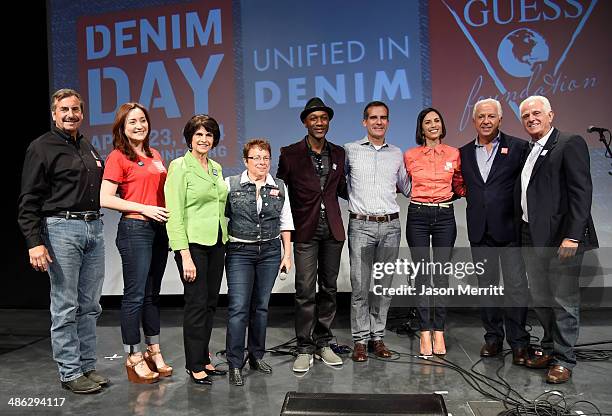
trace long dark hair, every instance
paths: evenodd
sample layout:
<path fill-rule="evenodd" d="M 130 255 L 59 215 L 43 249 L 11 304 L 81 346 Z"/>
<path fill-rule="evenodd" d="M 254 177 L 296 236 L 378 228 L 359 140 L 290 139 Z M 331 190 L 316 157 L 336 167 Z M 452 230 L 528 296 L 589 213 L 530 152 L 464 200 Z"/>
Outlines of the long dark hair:
<path fill-rule="evenodd" d="M 444 120 L 439 110 L 429 107 L 424 109 L 419 113 L 417 117 L 416 130 L 416 143 L 419 145 L 425 145 L 425 140 L 423 132 L 422 124 L 425 117 L 428 113 L 433 112 L 437 114 L 440 119 L 442 127 L 442 132 L 440 136 L 440 140 L 446 136 L 446 130 Z"/>
<path fill-rule="evenodd" d="M 149 146 L 149 139 L 151 127 L 150 117 L 146 108 L 141 104 L 134 102 L 129 102 L 121 105 L 117 111 L 112 129 L 113 137 L 113 148 L 117 149 L 131 161 L 135 162 L 138 160 L 138 156 L 132 147 L 125 133 L 125 123 L 129 113 L 135 109 L 140 109 L 144 114 L 148 125 L 147 134 L 143 142 L 143 149 L 147 157 L 153 157 L 152 153 Z"/>

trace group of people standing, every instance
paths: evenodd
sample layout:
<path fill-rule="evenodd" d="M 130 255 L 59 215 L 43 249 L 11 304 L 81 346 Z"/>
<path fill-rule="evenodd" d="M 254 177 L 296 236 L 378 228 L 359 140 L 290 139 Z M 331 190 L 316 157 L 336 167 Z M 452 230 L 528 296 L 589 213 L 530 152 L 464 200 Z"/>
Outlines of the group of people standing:
<path fill-rule="evenodd" d="M 450 262 L 457 233 L 453 201 L 466 196 L 468 234 L 474 261 L 486 260 L 489 266 L 479 280 L 481 287 L 499 283 L 501 265 L 506 292 L 504 302 L 483 300 L 481 314 L 486 338 L 480 353 L 486 357 L 500 354 L 505 336 L 512 350 L 514 364 L 549 369 L 546 378 L 552 384 L 567 381 L 576 362 L 573 348 L 577 340 L 579 317 L 579 276 L 584 250 L 598 246 L 590 212 L 592 190 L 588 149 L 580 136 L 563 134 L 551 126 L 554 114 L 546 97 L 528 97 L 520 106 L 522 121 L 532 143 L 501 133 L 502 107 L 493 98 L 477 102 L 472 112 L 477 138 L 459 149 L 443 144 L 446 130 L 441 112 L 427 107 L 416 117 L 416 147 L 405 152 L 386 142 L 390 108 L 381 101 L 368 102 L 363 113 L 364 138 L 338 147 L 326 138 L 334 112 L 318 96 L 309 100 L 299 117 L 307 132 L 304 138 L 281 150 L 276 177 L 270 174 L 272 148 L 266 139 L 252 139 L 244 145 L 242 157 L 246 168 L 240 175 L 223 178 L 222 166 L 208 156 L 220 140 L 220 127 L 210 115 L 193 115 L 182 131 L 188 151 L 165 167 L 159 153 L 148 145 L 151 125 L 147 108 L 135 102 L 120 106 L 113 125 L 113 149 L 105 162 L 79 130 L 83 117 L 83 101 L 76 91 L 62 88 L 51 97 L 52 130 L 32 142 L 25 156 L 18 219 L 29 249 L 30 262 L 36 270 L 48 272 L 51 280 L 52 347 L 63 387 L 77 393 L 95 392 L 110 381 L 96 370 L 95 330 L 104 275 L 104 245 L 100 206 L 122 212 L 115 241 L 122 258 L 124 291 L 121 308 L 121 329 L 129 381 L 149 384 L 174 373 L 161 354 L 159 295 L 168 255 L 172 249 L 184 290 L 184 340 L 186 372 L 195 384 L 212 384 L 211 377 L 227 374 L 210 363 L 209 343 L 224 269 L 228 287 L 228 313 L 226 347 L 230 384 L 244 385 L 242 370 L 247 361 L 251 369 L 268 375 L 273 369 L 264 359 L 269 297 L 278 274 L 292 268 L 291 241 L 295 266 L 295 330 L 299 350 L 292 369 L 300 374 L 308 371 L 316 358 L 333 367 L 344 362 L 330 347 L 341 255 L 347 234 L 350 261 L 352 361 L 365 362 L 370 353 L 385 359 L 393 355 L 383 341 L 391 298 L 387 291 L 375 296 L 371 293 L 373 264 L 396 262 L 402 237 L 397 192 L 409 198 L 405 233 L 413 262 Z M 447 299 L 443 296 L 417 295 L 421 355 L 444 355 Z M 525 328 L 529 288 L 544 334 L 541 355 L 530 356 Z M 418 287 L 449 287 L 449 275 L 420 272 L 414 281 Z M 338 198 L 348 200 L 349 222 L 346 234 Z M 388 273 L 376 282 L 389 289 L 393 275 Z M 141 325 L 146 346 L 141 352 Z"/>

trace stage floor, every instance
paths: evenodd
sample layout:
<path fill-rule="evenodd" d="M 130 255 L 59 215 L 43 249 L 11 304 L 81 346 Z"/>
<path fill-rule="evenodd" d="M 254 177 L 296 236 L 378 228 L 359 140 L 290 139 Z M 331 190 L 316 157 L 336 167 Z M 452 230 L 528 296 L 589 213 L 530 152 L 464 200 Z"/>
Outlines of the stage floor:
<path fill-rule="evenodd" d="M 162 347 L 165 359 L 176 369 L 174 375 L 153 385 L 138 385 L 128 382 L 125 369 L 123 355 L 117 310 L 105 310 L 100 318 L 98 328 L 98 370 L 111 378 L 111 385 L 97 394 L 77 395 L 61 389 L 48 337 L 49 311 L 1 310 L 0 315 L 0 340 L 4 351 L 15 349 L 0 355 L 0 415 L 13 414 L 154 415 L 278 415 L 287 391 L 349 393 L 443 393 L 448 411 L 454 416 L 493 415 L 503 408 L 469 386 L 457 371 L 430 365 L 429 361 L 413 357 L 418 350 L 418 338 L 388 332 L 385 341 L 388 347 L 401 355 L 397 361 L 371 359 L 365 363 L 354 363 L 347 355 L 341 368 L 330 368 L 318 360 L 307 374 L 300 376 L 292 373 L 292 356 L 267 354 L 266 360 L 275 369 L 271 376 L 245 370 L 246 384 L 242 387 L 229 386 L 226 376 L 216 378 L 213 386 L 201 387 L 191 383 L 184 371 L 184 355 L 182 339 L 182 310 L 165 308 L 162 312 Z M 551 389 L 559 389 L 568 401 L 587 400 L 596 404 L 602 412 L 612 413 L 612 396 L 609 391 L 612 380 L 612 361 L 594 362 L 580 361 L 570 382 L 554 387 L 544 382 L 545 371 L 513 366 L 510 355 L 502 358 L 486 359 L 475 368 L 494 379 L 497 368 L 505 362 L 499 373 L 521 394 L 530 400 Z M 454 310 L 449 313 L 447 336 L 448 360 L 468 369 L 479 359 L 483 331 L 477 310 Z M 612 310 L 583 310 L 579 344 L 612 339 Z M 267 339 L 268 348 L 283 343 L 294 337 L 292 308 L 271 307 Z M 217 313 L 211 344 L 211 352 L 225 349 L 225 308 L 220 308 Z M 352 346 L 347 311 L 338 316 L 334 330 L 338 343 Z M 63 404 L 57 407 L 17 407 L 8 405 L 11 398 L 51 399 L 45 403 Z M 541 332 L 532 314 L 528 320 L 533 326 L 532 335 L 540 336 Z M 391 309 L 390 317 L 405 311 Z M 586 414 L 594 412 L 593 408 L 581 407 Z M 213 361 L 223 361 L 222 356 Z"/>

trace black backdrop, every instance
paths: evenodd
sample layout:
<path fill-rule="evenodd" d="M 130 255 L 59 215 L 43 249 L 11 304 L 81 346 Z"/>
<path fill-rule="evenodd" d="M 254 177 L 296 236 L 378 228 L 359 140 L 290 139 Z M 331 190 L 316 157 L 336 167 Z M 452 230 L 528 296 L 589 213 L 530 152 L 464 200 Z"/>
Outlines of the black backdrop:
<path fill-rule="evenodd" d="M 24 32 L 16 30 L 5 44 L 9 51 L 5 55 L 4 67 L 9 67 L 13 75 L 9 81 L 9 90 L 3 94 L 4 108 L 4 135 L 5 149 L 11 149 L 2 157 L 7 166 L 6 179 L 9 190 L 6 218 L 3 236 L 6 258 L 6 263 L 2 269 L 2 290 L 0 290 L 0 308 L 46 308 L 49 304 L 49 284 L 47 274 L 34 272 L 29 265 L 25 242 L 17 225 L 17 201 L 19 196 L 23 158 L 28 145 L 31 141 L 49 129 L 50 122 L 46 12 L 44 0 L 28 3 L 27 15 L 20 16 Z"/>

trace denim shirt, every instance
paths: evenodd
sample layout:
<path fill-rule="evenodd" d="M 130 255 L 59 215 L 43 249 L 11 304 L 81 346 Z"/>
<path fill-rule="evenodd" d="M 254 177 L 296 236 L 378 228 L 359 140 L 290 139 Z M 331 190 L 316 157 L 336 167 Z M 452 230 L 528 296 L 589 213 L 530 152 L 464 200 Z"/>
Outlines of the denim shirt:
<path fill-rule="evenodd" d="M 229 219 L 228 228 L 229 235 L 240 240 L 257 241 L 269 240 L 278 237 L 280 233 L 281 214 L 285 200 L 286 191 L 284 183 L 281 179 L 275 178 L 276 186 L 267 183 L 260 188 L 260 196 L 262 200 L 261 212 L 257 213 L 256 185 L 251 182 L 241 182 L 241 175 L 229 176 L 230 187 L 225 215 Z"/>

